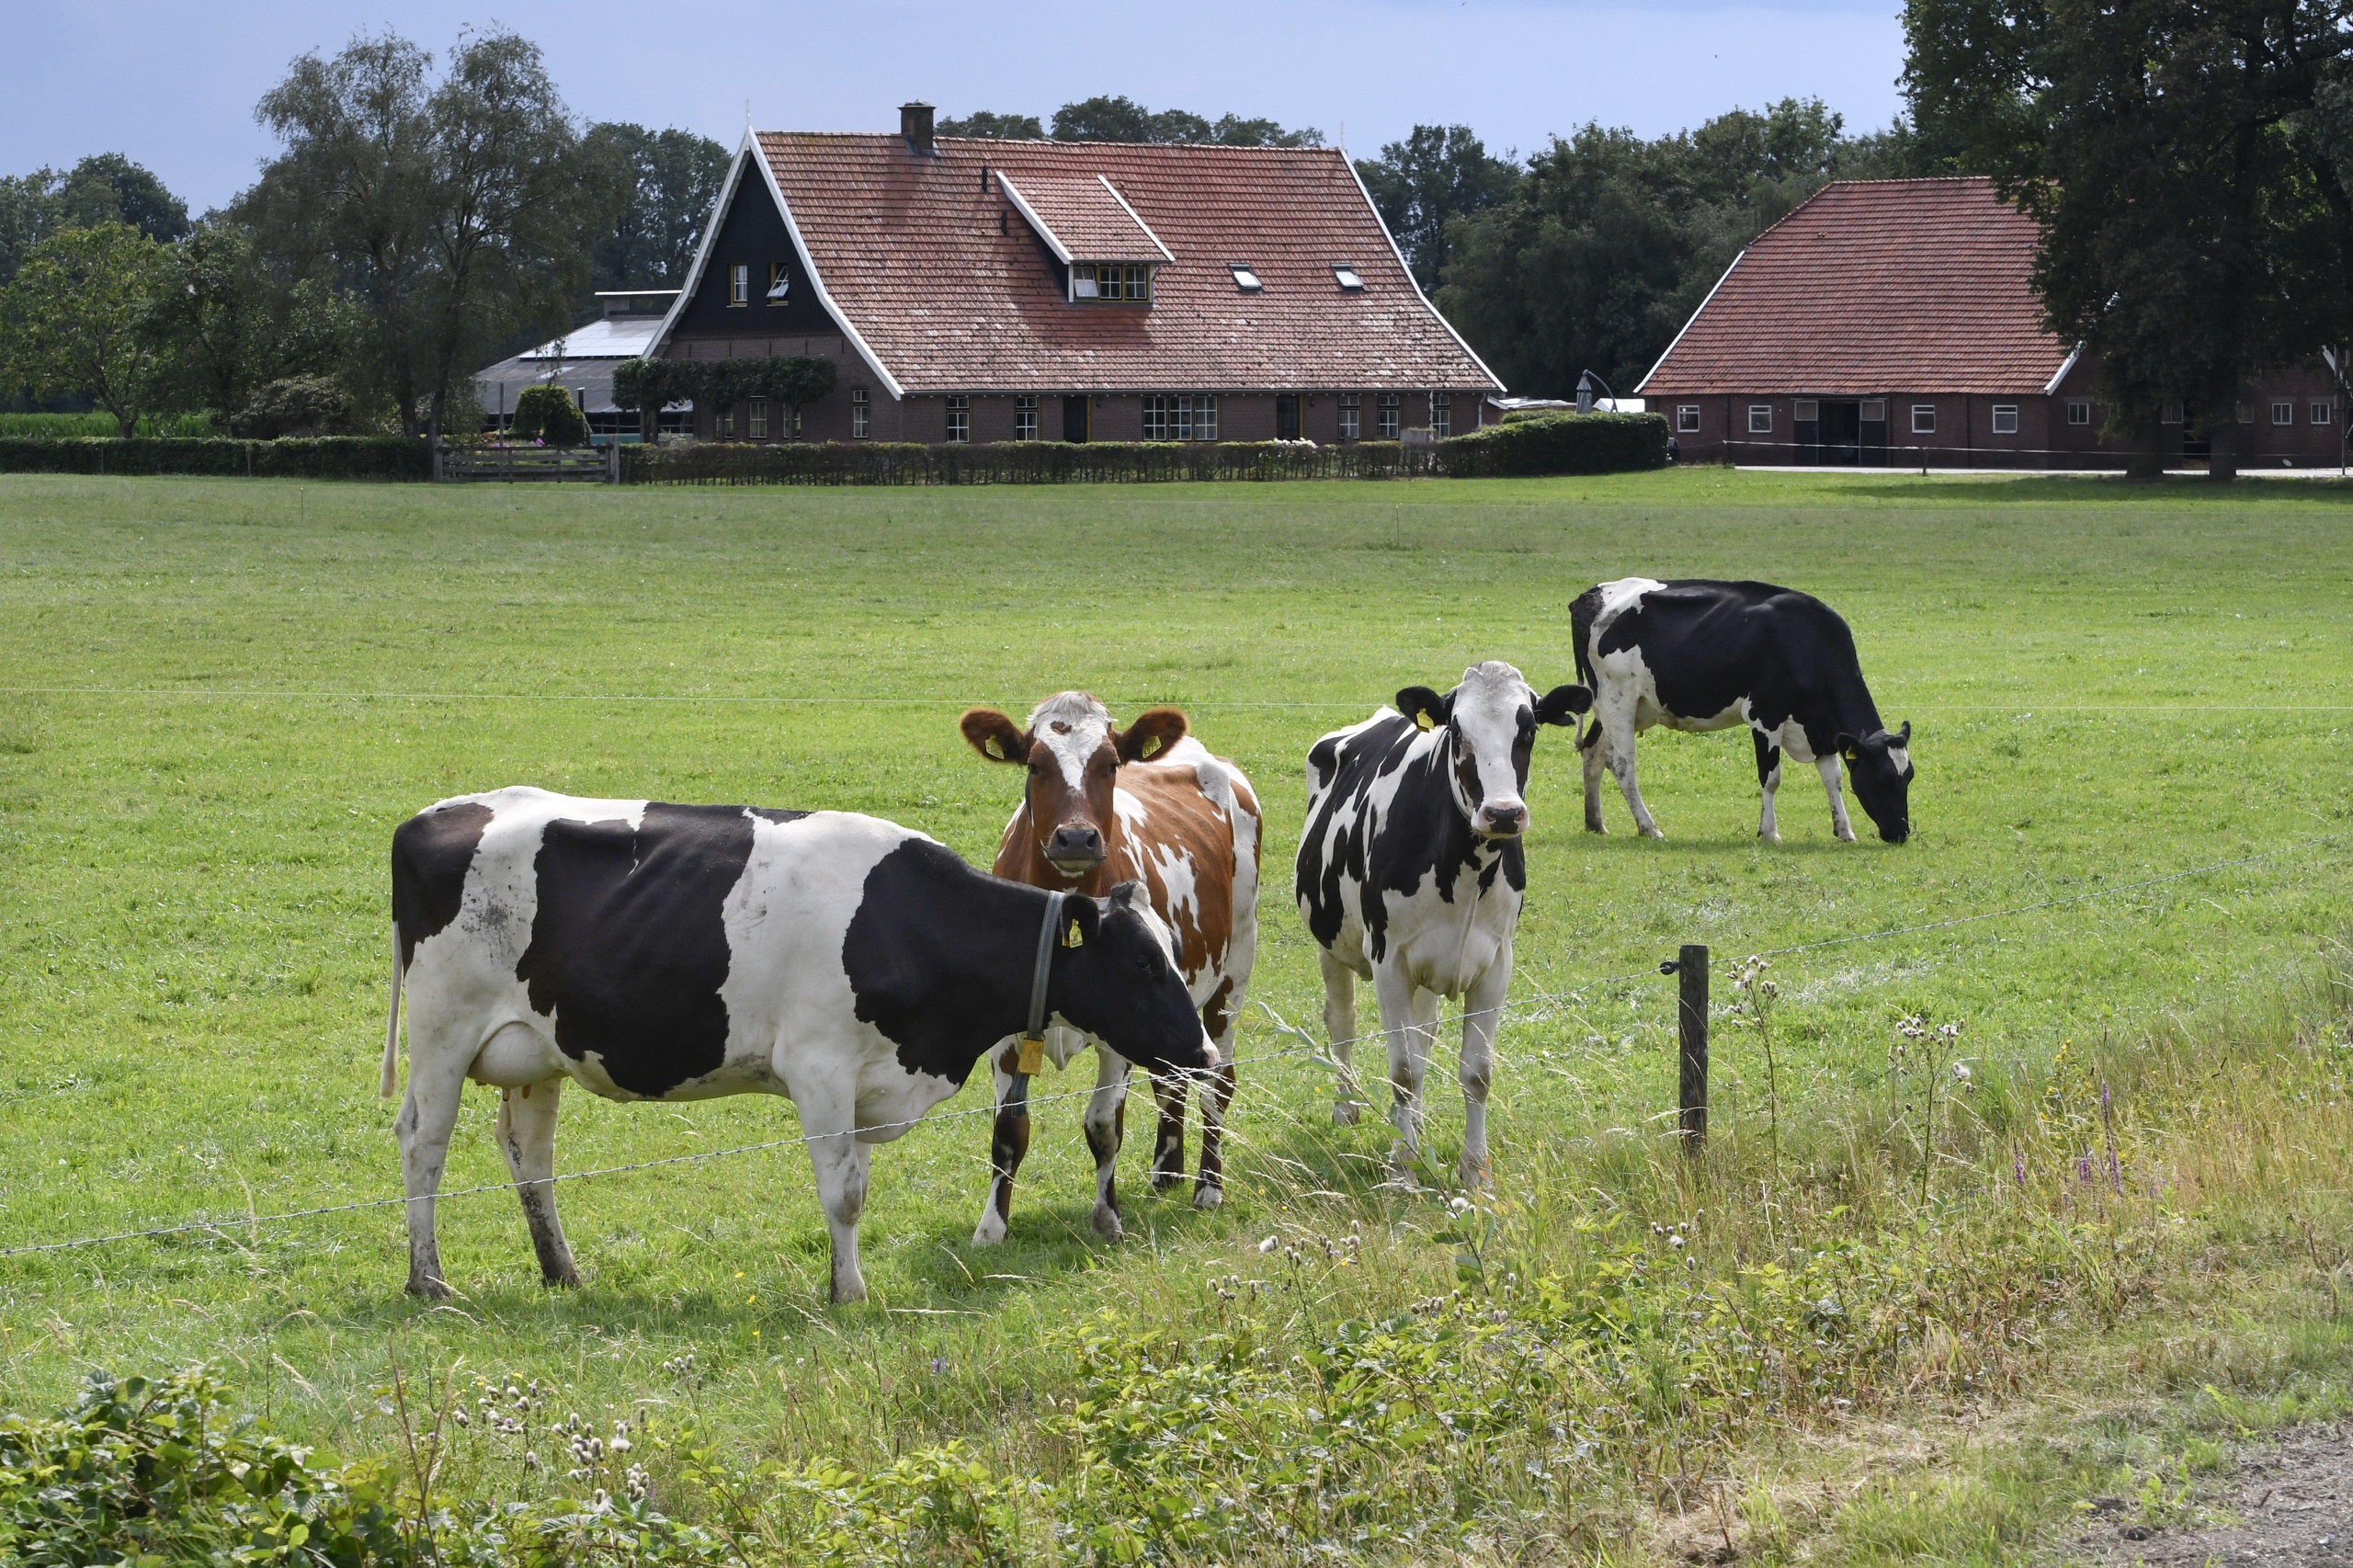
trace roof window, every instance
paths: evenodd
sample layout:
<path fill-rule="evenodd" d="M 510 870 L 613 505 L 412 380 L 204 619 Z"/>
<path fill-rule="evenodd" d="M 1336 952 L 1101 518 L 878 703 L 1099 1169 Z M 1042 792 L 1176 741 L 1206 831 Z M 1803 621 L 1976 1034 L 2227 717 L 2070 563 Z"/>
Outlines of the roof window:
<path fill-rule="evenodd" d="M 1344 291 L 1364 291 L 1365 285 L 1359 272 L 1352 265 L 1335 263 L 1332 268 L 1339 288 Z"/>
<path fill-rule="evenodd" d="M 1231 270 L 1237 289 L 1245 292 L 1256 292 L 1262 290 L 1263 283 L 1253 267 L 1245 264 L 1231 264 Z"/>

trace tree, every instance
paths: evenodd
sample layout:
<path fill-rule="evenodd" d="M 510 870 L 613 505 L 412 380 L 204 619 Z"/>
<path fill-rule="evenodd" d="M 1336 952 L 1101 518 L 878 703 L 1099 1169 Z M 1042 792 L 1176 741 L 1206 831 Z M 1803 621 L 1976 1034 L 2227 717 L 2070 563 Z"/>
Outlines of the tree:
<path fill-rule="evenodd" d="M 612 395 L 617 405 L 636 410 L 641 414 L 642 440 L 650 444 L 658 440 L 660 412 L 671 404 L 694 403 L 699 392 L 698 362 L 642 358 L 621 361 L 615 368 L 612 382 Z"/>
<path fill-rule="evenodd" d="M 674 127 L 655 132 L 628 122 L 604 122 L 591 127 L 582 141 L 585 165 L 612 185 L 605 199 L 620 196 L 620 213 L 609 232 L 597 241 L 594 253 L 594 287 L 605 290 L 682 285 L 697 244 L 720 194 L 731 159 L 726 149 L 712 140 Z"/>
<path fill-rule="evenodd" d="M 89 227 L 108 222 L 126 223 L 151 238 L 167 242 L 177 241 L 191 231 L 186 206 L 153 174 L 118 153 L 87 156 L 64 174 L 46 167 L 23 176 L 0 176 L 0 284 L 13 278 L 27 253 L 42 239 L 65 227 Z"/>
<path fill-rule="evenodd" d="M 148 325 L 168 265 L 164 246 L 124 223 L 108 222 L 58 232 L 35 244 L 0 299 L 11 380 L 30 387 L 36 398 L 85 393 L 117 420 L 119 437 L 133 435 L 139 415 L 153 407 L 165 361 Z"/>
<path fill-rule="evenodd" d="M 2050 329 L 2097 352 L 2118 426 L 2139 442 L 2138 472 L 2154 470 L 2165 404 L 2176 401 L 2210 440 L 2214 477 L 2235 474 L 2239 390 L 2253 373 L 2315 356 L 2353 329 L 2353 205 L 2335 97 L 2353 74 L 2353 3 L 2344 0 L 1909 0 L 1905 85 L 1917 121 L 2036 220 L 2040 234 L 2034 280 Z"/>
<path fill-rule="evenodd" d="M 1311 128 L 1287 131 L 1269 119 L 1245 119 L 1228 113 L 1214 124 L 1202 116 L 1180 109 L 1151 111 L 1124 96 L 1102 96 L 1063 105 L 1052 118 L 1053 140 L 1155 143 L 1221 143 L 1232 145 L 1320 146 L 1321 131 Z"/>
<path fill-rule="evenodd" d="M 1044 140 L 1045 131 L 1038 116 L 1005 114 L 978 110 L 961 119 L 941 119 L 935 127 L 938 135 L 994 139 Z"/>
<path fill-rule="evenodd" d="M 1519 175 L 1516 164 L 1488 155 L 1483 143 L 1468 126 L 1415 125 L 1404 142 L 1385 144 L 1378 160 L 1358 160 L 1356 167 L 1374 202 L 1425 290 L 1435 290 L 1443 282 L 1449 245 L 1448 226 L 1458 219 L 1491 208 L 1508 197 Z"/>
<path fill-rule="evenodd" d="M 569 448 L 587 444 L 589 433 L 586 421 L 567 388 L 551 383 L 540 383 L 523 389 L 517 398 L 510 433 L 512 439 L 541 441 L 551 447 Z"/>
<path fill-rule="evenodd" d="M 168 352 L 171 386 L 176 401 L 236 417 L 264 385 L 326 377 L 334 370 L 358 324 L 353 307 L 317 278 L 295 278 L 278 274 L 246 229 L 225 218 L 210 218 L 167 252 L 150 325 Z"/>

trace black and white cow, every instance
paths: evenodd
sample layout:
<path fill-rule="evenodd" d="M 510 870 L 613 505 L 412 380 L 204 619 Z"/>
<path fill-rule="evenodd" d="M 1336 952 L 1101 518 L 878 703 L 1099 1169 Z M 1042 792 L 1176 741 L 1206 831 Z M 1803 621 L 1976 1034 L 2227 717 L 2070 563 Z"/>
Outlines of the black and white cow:
<path fill-rule="evenodd" d="M 856 1244 L 872 1142 L 888 1142 L 958 1089 L 989 1047 L 1025 1028 L 1050 894 L 983 874 L 924 835 L 866 815 L 572 798 L 518 787 L 441 801 L 395 830 L 392 856 L 394 964 L 381 1092 L 394 1089 L 404 979 L 409 997 L 409 1085 L 398 1119 L 410 1233 L 410 1290 L 445 1297 L 433 1205 L 467 1079 L 501 1090 L 497 1129 L 547 1281 L 572 1284 L 578 1278 L 557 1218 L 551 1182 L 558 1094 L 567 1078 L 610 1100 L 688 1100 L 750 1092 L 787 1095 L 797 1106 L 832 1239 L 832 1299 L 865 1299 Z M 1101 899 L 1069 896 L 1057 918 L 1045 1000 L 1050 1019 L 1105 1040 L 1122 1056 L 1154 1069 L 1198 1074 L 1217 1065 L 1161 922 L 1131 881 Z"/>
<path fill-rule="evenodd" d="M 1423 1117 L 1422 1085 L 1442 998 L 1461 998 L 1464 1007 L 1459 1075 L 1467 1099 L 1461 1171 L 1465 1182 L 1483 1181 L 1487 1166 L 1485 1108 L 1499 1010 L 1509 989 L 1514 936 L 1527 882 L 1522 838 L 1529 821 L 1524 796 L 1538 724 L 1568 725 L 1591 704 L 1585 686 L 1561 685 L 1540 698 L 1511 665 L 1491 661 L 1468 668 L 1461 684 L 1443 696 L 1426 687 L 1409 687 L 1367 722 L 1323 736 L 1308 753 L 1309 807 L 1294 877 L 1298 905 L 1317 943 L 1325 991 L 1324 1025 L 1342 1070 L 1335 1121 L 1354 1123 L 1360 1106 L 1351 1062 L 1357 979 L 1372 980 L 1385 1039 L 1399 1145 L 1392 1159 L 1402 1173 L 1418 1153 Z"/>
<path fill-rule="evenodd" d="M 1571 619 L 1578 673 L 1592 687 L 1594 722 L 1583 738 L 1586 828 L 1603 833 L 1599 783 L 1604 768 L 1614 774 L 1642 835 L 1663 837 L 1636 785 L 1635 736 L 1656 724 L 1692 733 L 1744 725 L 1751 729 L 1763 799 L 1758 835 L 1779 843 L 1775 807 L 1782 755 L 1819 768 L 1838 840 L 1855 840 L 1841 790 L 1841 761 L 1850 770 L 1856 796 L 1888 843 L 1903 843 L 1909 834 L 1910 724 L 1886 731 L 1863 678 L 1850 630 L 1836 611 L 1809 595 L 1761 583 L 1627 578 L 1595 585 L 1573 602 Z"/>

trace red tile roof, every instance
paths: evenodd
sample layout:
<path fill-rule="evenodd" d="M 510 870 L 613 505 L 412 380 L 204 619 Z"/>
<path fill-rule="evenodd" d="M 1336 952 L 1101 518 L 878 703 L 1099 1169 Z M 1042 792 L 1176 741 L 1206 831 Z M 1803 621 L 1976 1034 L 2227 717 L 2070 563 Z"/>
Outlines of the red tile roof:
<path fill-rule="evenodd" d="M 938 157 L 917 156 L 897 134 L 763 132 L 756 141 L 828 297 L 891 376 L 909 392 L 1332 389 L 1499 389 L 1496 382 L 1416 290 L 1344 156 L 1336 150 L 1081 143 L 938 138 Z M 1085 256 L 1098 234 L 1127 234 L 1085 190 L 1104 176 L 1176 260 L 1158 266 L 1152 305 L 1067 303 L 1053 261 L 986 176 L 1002 169 L 1077 256 Z M 1354 266 L 1365 280 L 1361 292 L 1341 290 L 1333 265 Z M 1265 284 L 1257 293 L 1237 288 L 1232 266 L 1247 264 Z"/>
<path fill-rule="evenodd" d="M 2040 392 L 2066 362 L 2071 347 L 2044 330 L 2029 278 L 2038 238 L 2034 222 L 1998 199 L 1988 178 L 1833 183 L 1821 190 L 1751 244 L 1638 390 L 1647 397 L 1745 393 Z"/>
<path fill-rule="evenodd" d="M 1068 259 L 1105 262 L 1163 262 L 1172 257 L 1105 177 L 1059 172 L 1025 174 L 1018 183 L 1007 170 L 996 169 L 992 174 L 1020 211 L 1025 209 L 1047 241 Z"/>

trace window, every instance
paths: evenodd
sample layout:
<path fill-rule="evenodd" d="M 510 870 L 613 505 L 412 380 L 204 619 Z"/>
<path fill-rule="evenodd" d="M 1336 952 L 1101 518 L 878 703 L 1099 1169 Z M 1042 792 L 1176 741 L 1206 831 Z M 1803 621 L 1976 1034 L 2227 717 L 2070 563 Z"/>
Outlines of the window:
<path fill-rule="evenodd" d="M 1819 405 L 1817 400 L 1796 400 L 1793 408 L 1793 421 L 1798 424 L 1819 423 Z"/>
<path fill-rule="evenodd" d="M 2308 409 L 2310 423 L 2316 426 L 2324 426 L 2332 423 L 2332 404 L 2330 400 L 2313 400 Z"/>
<path fill-rule="evenodd" d="M 1218 437 L 1217 398 L 1204 394 L 1157 394 L 1145 397 L 1143 411 L 1143 438 L 1147 441 L 1217 440 Z"/>
<path fill-rule="evenodd" d="M 1219 440 L 1219 399 L 1213 395 L 1202 395 L 1195 399 L 1194 438 L 1206 441 Z"/>
<path fill-rule="evenodd" d="M 968 395 L 950 395 L 946 400 L 946 440 L 951 443 L 966 443 L 970 441 L 970 399 Z"/>
<path fill-rule="evenodd" d="M 1430 395 L 1430 419 L 1433 435 L 1438 437 L 1446 437 L 1451 435 L 1451 399 L 1449 393 L 1433 392 Z"/>
<path fill-rule="evenodd" d="M 718 439 L 733 439 L 734 432 L 734 417 L 733 405 L 726 405 L 716 410 L 714 415 L 714 434 Z"/>
<path fill-rule="evenodd" d="M 2178 399 L 2167 401 L 2164 406 L 2161 422 L 2167 425 L 2181 425 L 2186 423 L 2184 403 Z"/>
<path fill-rule="evenodd" d="M 1397 393 L 1381 393 L 1377 395 L 1378 433 L 1381 439 L 1397 439 L 1399 436 L 1401 398 Z"/>
<path fill-rule="evenodd" d="M 1700 428 L 1700 409 L 1699 405 L 1678 405 L 1677 411 L 1677 428 L 1679 433 L 1697 433 Z"/>
<path fill-rule="evenodd" d="M 782 306 L 788 302 L 790 288 L 790 278 L 787 264 L 780 262 L 771 263 L 769 284 L 766 297 L 767 303 L 772 306 Z"/>
<path fill-rule="evenodd" d="M 746 434 L 748 438 L 755 440 L 766 440 L 768 435 L 768 402 L 763 398 L 749 399 Z"/>
<path fill-rule="evenodd" d="M 2271 423 L 2276 426 L 2292 426 L 2294 419 L 2294 407 L 2292 400 L 2274 400 L 2271 404 Z"/>
<path fill-rule="evenodd" d="M 1108 302 L 1122 301 L 1149 302 L 1152 297 L 1152 270 L 1146 264 L 1078 263 L 1073 268 L 1072 288 L 1073 299 Z"/>
<path fill-rule="evenodd" d="M 2235 411 L 2237 423 L 2243 426 L 2249 426 L 2255 423 L 2255 411 L 2251 403 L 2243 401 L 2236 403 Z"/>
<path fill-rule="evenodd" d="M 1859 403 L 1859 423 L 1884 425 L 1886 418 L 1886 403 L 1882 400 L 1870 400 Z"/>
<path fill-rule="evenodd" d="M 2067 424 L 2071 426 L 2083 427 L 2090 426 L 2092 403 L 2089 398 L 2072 398 L 2067 401 Z"/>
<path fill-rule="evenodd" d="M 1263 285 L 1254 267 L 1245 264 L 1232 264 L 1231 271 L 1237 289 L 1245 292 L 1256 292 L 1262 290 Z"/>
<path fill-rule="evenodd" d="M 1770 434 L 1773 425 L 1771 405 L 1768 403 L 1750 404 L 1747 412 L 1749 434 Z"/>
<path fill-rule="evenodd" d="M 856 438 L 869 438 L 870 435 L 870 401 L 869 388 L 852 388 L 849 394 L 851 415 L 851 436 Z"/>
<path fill-rule="evenodd" d="M 1338 395 L 1338 437 L 1346 442 L 1361 438 L 1361 394 L 1347 392 Z"/>
<path fill-rule="evenodd" d="M 1015 440 L 1019 441 L 1034 441 L 1039 439 L 1039 398 L 1033 394 L 1015 396 Z"/>
<path fill-rule="evenodd" d="M 2015 404 L 1994 404 L 1991 411 L 1992 424 L 1992 433 L 1998 435 L 2014 435 L 2018 433 L 2018 406 Z"/>
<path fill-rule="evenodd" d="M 1334 263 L 1332 269 L 1339 288 L 1344 291 L 1364 291 L 1365 285 L 1359 273 L 1352 265 Z"/>
<path fill-rule="evenodd" d="M 1296 440 L 1302 437 L 1301 416 L 1301 398 L 1296 394 L 1279 394 L 1276 400 L 1277 440 Z"/>
<path fill-rule="evenodd" d="M 731 308 L 748 305 L 750 289 L 750 268 L 748 264 L 736 264 L 731 267 L 729 304 Z"/>
<path fill-rule="evenodd" d="M 1936 433 L 1937 426 L 1937 411 L 1934 403 L 1915 403 L 1911 406 L 1911 432 L 1916 435 Z"/>

